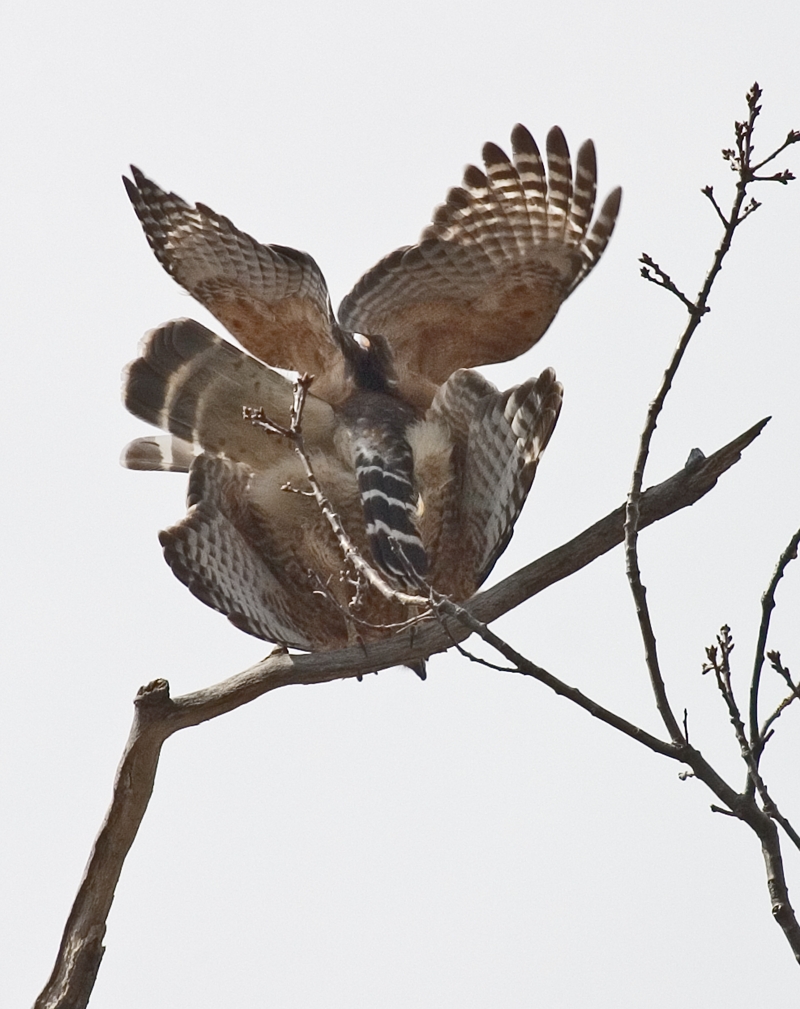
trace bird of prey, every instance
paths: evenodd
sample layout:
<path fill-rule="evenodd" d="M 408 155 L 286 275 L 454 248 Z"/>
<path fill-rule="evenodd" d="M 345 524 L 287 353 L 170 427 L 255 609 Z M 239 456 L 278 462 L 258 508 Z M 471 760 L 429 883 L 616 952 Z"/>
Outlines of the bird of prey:
<path fill-rule="evenodd" d="M 503 393 L 471 368 L 518 357 L 541 338 L 565 299 L 596 265 L 611 235 L 620 204 L 620 189 L 609 194 L 593 222 L 597 166 L 592 141 L 582 144 L 573 169 L 564 135 L 556 126 L 548 135 L 544 161 L 529 131 L 518 124 L 511 133 L 512 157 L 490 142 L 483 147 L 484 172 L 470 165 L 415 245 L 397 249 L 364 274 L 334 314 L 322 272 L 309 254 L 282 246 L 261 244 L 200 202 L 193 206 L 162 190 L 135 168 L 125 185 L 152 249 L 165 270 L 214 315 L 245 350 L 240 350 L 192 319 L 172 320 L 146 335 L 138 357 L 126 368 L 124 398 L 129 411 L 170 434 L 137 439 L 124 450 L 122 461 L 128 468 L 189 472 L 188 513 L 160 536 L 167 563 L 196 596 L 250 634 L 287 646 L 316 651 L 383 636 L 409 616 L 406 608 L 354 579 L 327 521 L 312 497 L 293 443 L 276 432 L 264 432 L 243 417 L 243 407 L 260 408 L 277 424 L 288 425 L 294 383 L 276 368 L 315 375 L 303 412 L 302 431 L 313 473 L 355 544 L 396 588 L 419 592 L 427 586 L 460 602 L 474 594 L 506 547 L 559 414 L 563 390 L 551 369 Z"/>

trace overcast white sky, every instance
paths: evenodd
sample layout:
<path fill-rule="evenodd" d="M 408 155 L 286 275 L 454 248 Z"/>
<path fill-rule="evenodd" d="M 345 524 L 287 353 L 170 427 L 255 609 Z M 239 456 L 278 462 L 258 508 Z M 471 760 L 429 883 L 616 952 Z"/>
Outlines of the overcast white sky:
<path fill-rule="evenodd" d="M 570 537 L 623 500 L 644 415 L 684 320 L 680 305 L 638 278 L 637 256 L 647 250 L 692 294 L 700 285 L 720 229 L 699 189 L 710 182 L 727 202 L 733 178 L 719 157 L 754 79 L 766 89 L 757 142 L 764 153 L 800 124 L 800 20 L 795 2 L 583 2 L 229 3 L 29 3 L 12 4 L 2 32 L 3 408 L 4 459 L 1 777 L 0 1007 L 28 1006 L 43 985 L 108 796 L 139 684 L 164 675 L 176 694 L 203 687 L 250 665 L 267 651 L 189 595 L 164 564 L 155 534 L 183 514 L 184 478 L 123 471 L 116 462 L 123 443 L 145 431 L 120 405 L 119 374 L 146 329 L 177 315 L 210 320 L 161 270 L 149 250 L 118 178 L 132 160 L 164 187 L 209 204 L 258 238 L 311 251 L 327 276 L 335 304 L 381 255 L 415 238 L 486 139 L 505 145 L 517 120 L 541 138 L 557 122 L 574 148 L 588 135 L 597 142 L 601 192 L 624 185 L 622 216 L 606 257 L 532 353 L 489 374 L 506 386 L 553 365 L 565 386 L 565 409 L 498 577 Z M 796 1007 L 800 976 L 769 909 L 759 848 L 743 826 L 709 812 L 710 794 L 669 765 L 523 678 L 491 672 L 451 655 L 433 658 L 426 684 L 405 669 L 319 687 L 286 689 L 167 742 L 154 798 L 117 890 L 93 1009 L 264 1007 L 287 1009 L 492 1009 L 645 1006 Z M 723 707 L 700 664 L 721 623 L 732 624 L 741 691 L 752 659 L 760 593 L 800 517 L 798 293 L 800 184 L 757 191 L 765 206 L 742 229 L 658 430 L 648 484 L 680 468 L 693 445 L 709 453 L 767 414 L 773 422 L 707 499 L 642 535 L 642 566 L 676 709 L 688 708 L 692 740 L 738 785 L 743 777 Z M 496 627 L 532 659 L 657 732 L 620 549 L 501 620 Z M 799 819 L 800 710 L 788 712 L 763 769 L 787 815 Z M 782 584 L 771 644 L 800 672 L 800 567 Z M 786 850 L 787 868 L 800 906 L 800 857 Z M 800 172 L 799 150 L 780 161 Z"/>

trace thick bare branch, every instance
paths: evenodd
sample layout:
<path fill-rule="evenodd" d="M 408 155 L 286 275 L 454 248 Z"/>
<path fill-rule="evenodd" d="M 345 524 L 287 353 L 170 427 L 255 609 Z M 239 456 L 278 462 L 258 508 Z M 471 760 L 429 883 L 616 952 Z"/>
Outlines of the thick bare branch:
<path fill-rule="evenodd" d="M 767 885 L 774 919 L 783 931 L 796 959 L 800 964 L 800 926 L 790 902 L 780 846 L 780 839 L 776 823 L 764 812 L 758 810 L 753 814 L 740 816 L 756 833 L 761 842 L 767 877 Z"/>
<path fill-rule="evenodd" d="M 171 732 L 163 717 L 170 704 L 168 685 L 165 680 L 158 680 L 140 689 L 135 702 L 135 713 L 132 727 L 115 780 L 112 802 L 97 837 L 63 933 L 62 941 L 51 977 L 34 1005 L 34 1009 L 83 1009 L 88 1003 L 104 952 L 103 941 L 108 916 L 123 863 L 135 838 L 152 794 L 161 746 Z"/>
<path fill-rule="evenodd" d="M 226 713 L 280 686 L 323 682 L 361 675 L 440 652 L 547 587 L 585 566 L 623 541 L 625 506 L 621 506 L 581 534 L 470 601 L 467 610 L 473 625 L 453 624 L 446 629 L 435 621 L 376 643 L 326 653 L 291 655 L 279 650 L 251 668 L 209 688 L 171 699 L 166 681 L 157 679 L 139 692 L 133 725 L 116 777 L 112 803 L 96 841 L 65 930 L 52 976 L 34 1005 L 38 1009 L 83 1009 L 87 1003 L 102 956 L 106 920 L 127 852 L 133 842 L 152 793 L 161 746 L 172 733 Z M 642 528 L 698 501 L 738 459 L 767 423 L 765 419 L 707 458 L 700 458 L 661 484 L 646 491 L 639 502 Z M 697 751 L 676 748 L 626 721 L 512 650 L 486 628 L 487 640 L 512 660 L 520 672 L 536 678 L 613 727 L 662 754 L 688 762 L 725 803 L 736 804 L 737 794 L 713 773 Z"/>
<path fill-rule="evenodd" d="M 484 621 L 489 622 L 556 582 L 572 574 L 623 541 L 626 506 L 622 505 L 573 539 L 514 573 L 496 586 L 477 595 L 469 604 L 470 611 Z M 719 477 L 741 458 L 741 454 L 758 436 L 770 420 L 766 417 L 708 457 L 698 457 L 665 481 L 644 491 L 639 503 L 639 528 L 642 529 L 674 512 L 697 502 L 715 485 Z"/>

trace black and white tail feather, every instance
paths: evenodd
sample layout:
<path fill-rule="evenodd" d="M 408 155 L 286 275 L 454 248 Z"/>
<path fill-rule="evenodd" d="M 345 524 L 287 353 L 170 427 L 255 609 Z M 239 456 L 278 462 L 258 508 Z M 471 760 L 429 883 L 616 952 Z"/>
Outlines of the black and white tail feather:
<path fill-rule="evenodd" d="M 382 428 L 362 419 L 356 423 L 353 435 L 355 469 L 363 508 L 367 535 L 374 559 L 380 568 L 406 589 L 416 590 L 423 584 L 428 571 L 428 560 L 416 524 L 419 496 L 415 486 L 412 451 L 404 435 L 387 426 Z"/>
<path fill-rule="evenodd" d="M 387 342 L 379 334 L 368 337 L 348 333 L 336 326 L 335 334 L 344 354 L 347 372 L 355 389 L 338 410 L 349 431 L 352 456 L 363 510 L 367 536 L 374 561 L 400 587 L 414 591 L 423 586 L 428 570 L 428 560 L 415 520 L 419 499 L 415 478 L 413 453 L 407 438 L 408 431 L 420 418 L 418 412 L 397 396 L 397 383 L 392 354 Z"/>

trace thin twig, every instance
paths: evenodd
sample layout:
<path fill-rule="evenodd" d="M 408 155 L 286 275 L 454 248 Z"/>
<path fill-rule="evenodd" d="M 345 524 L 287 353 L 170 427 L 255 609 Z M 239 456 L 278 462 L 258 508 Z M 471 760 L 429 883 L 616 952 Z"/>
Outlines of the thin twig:
<path fill-rule="evenodd" d="M 430 610 L 415 614 L 402 621 L 381 623 L 380 624 L 368 621 L 356 615 L 353 610 L 358 604 L 359 600 L 357 596 L 352 599 L 349 604 L 353 609 L 343 605 L 328 588 L 316 572 L 310 572 L 313 576 L 318 587 L 313 591 L 323 596 L 332 606 L 336 608 L 345 619 L 352 622 L 356 626 L 374 630 L 380 630 L 386 632 L 397 632 L 418 625 L 422 622 L 430 619 L 431 614 Z M 312 497 L 313 492 L 309 492 Z"/>
<path fill-rule="evenodd" d="M 656 737 L 601 705 L 528 659 L 497 635 L 484 623 L 476 618 L 469 609 L 444 599 L 440 598 L 437 605 L 443 615 L 452 617 L 480 637 L 509 661 L 522 674 L 537 679 L 559 695 L 566 697 L 600 720 L 658 753 L 676 759 L 681 759 L 678 750 L 669 742 Z"/>
<path fill-rule="evenodd" d="M 752 167 L 752 172 L 758 172 L 791 145 L 800 142 L 800 131 L 791 130 L 782 144 L 766 158 Z M 794 180 L 794 176 L 786 169 L 783 173 L 778 173 L 779 178 L 769 177 L 766 181 L 779 181 L 783 183 Z"/>
<path fill-rule="evenodd" d="M 777 587 L 789 563 L 797 557 L 800 540 L 800 527 L 793 535 L 778 561 L 769 584 L 761 599 L 762 615 L 759 628 L 750 688 L 749 709 L 749 723 L 750 743 L 757 763 L 760 759 L 765 741 L 759 729 L 758 718 L 759 692 L 763 665 L 772 611 L 775 606 L 775 595 Z"/>
<path fill-rule="evenodd" d="M 406 593 L 391 586 L 375 568 L 366 562 L 345 530 L 340 518 L 316 480 L 305 448 L 302 430 L 302 414 L 309 388 L 314 377 L 304 374 L 295 381 L 292 411 L 292 421 L 290 429 L 283 427 L 267 416 L 263 408 L 243 407 L 243 417 L 262 429 L 281 435 L 292 441 L 303 466 L 317 504 L 331 527 L 347 562 L 388 600 L 397 602 L 405 606 L 428 606 L 428 599 L 423 596 Z"/>
<path fill-rule="evenodd" d="M 771 666 L 776 673 L 778 673 L 791 690 L 795 690 L 796 686 L 791 676 L 789 668 L 783 664 L 780 651 L 772 650 L 766 653 Z"/>
<path fill-rule="evenodd" d="M 638 261 L 644 264 L 641 270 L 640 274 L 644 279 L 661 287 L 673 294 L 682 302 L 689 312 L 695 311 L 696 305 L 680 290 L 672 279 L 647 253 L 643 253 Z"/>
<path fill-rule="evenodd" d="M 462 645 L 453 639 L 453 646 L 460 655 L 475 664 L 481 665 L 498 672 L 516 673 L 521 671 L 515 666 L 501 666 L 483 658 L 471 652 Z"/>
<path fill-rule="evenodd" d="M 800 683 L 794 684 L 788 674 L 788 670 L 781 665 L 779 652 L 768 652 L 772 667 L 778 670 L 787 679 L 792 692 L 784 698 L 767 718 L 760 729 L 760 750 L 762 753 L 766 744 L 773 734 L 772 725 L 780 716 L 800 695 Z"/>
<path fill-rule="evenodd" d="M 753 204 L 743 211 L 748 184 L 754 180 L 751 166 L 753 129 L 760 110 L 761 89 L 755 84 L 747 96 L 749 115 L 745 123 L 735 123 L 736 151 L 723 151 L 723 157 L 731 162 L 739 176 L 731 209 L 727 219 L 717 207 L 719 216 L 725 224 L 723 234 L 704 282 L 695 302 L 683 296 L 660 268 L 656 268 L 649 256 L 647 264 L 658 270 L 659 283 L 681 299 L 689 311 L 689 320 L 680 338 L 655 399 L 650 404 L 634 467 L 626 511 L 625 536 L 626 570 L 634 601 L 645 651 L 646 663 L 657 707 L 672 740 L 676 742 L 685 741 L 680 727 L 670 705 L 659 661 L 655 635 L 639 567 L 637 545 L 640 516 L 640 502 L 645 468 L 658 418 L 691 338 L 708 310 L 708 298 L 728 252 L 736 229 L 754 208 Z M 791 133 L 783 146 L 795 141 Z M 713 195 L 706 194 L 716 208 Z"/>
<path fill-rule="evenodd" d="M 717 646 L 712 646 L 706 649 L 708 662 L 703 668 L 703 672 L 713 670 L 719 690 L 725 701 L 739 746 L 741 755 L 747 767 L 749 789 L 745 788 L 745 797 L 752 800 L 753 791 L 757 792 L 761 800 L 764 813 L 781 825 L 792 842 L 800 849 L 800 837 L 772 799 L 766 784 L 759 770 L 758 762 L 748 739 L 744 723 L 741 717 L 732 686 L 730 656 L 734 648 L 729 626 L 723 625 L 717 638 Z M 763 738 L 761 744 L 763 750 Z"/>
<path fill-rule="evenodd" d="M 743 756 L 747 761 L 751 755 L 751 752 L 740 711 L 734 695 L 731 679 L 731 668 L 730 657 L 735 647 L 729 625 L 723 625 L 717 637 L 717 645 L 706 649 L 708 662 L 703 666 L 703 672 L 714 671 L 718 688 L 728 708 L 729 715 Z"/>
<path fill-rule="evenodd" d="M 703 188 L 701 192 L 708 198 L 716 212 L 724 228 L 728 228 L 729 222 L 723 213 L 714 196 L 713 187 L 709 185 Z"/>

